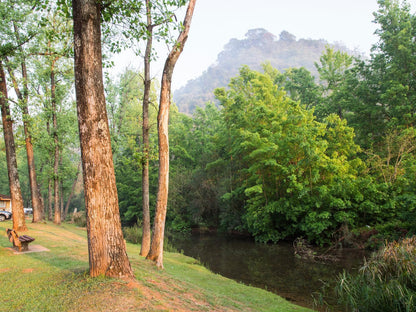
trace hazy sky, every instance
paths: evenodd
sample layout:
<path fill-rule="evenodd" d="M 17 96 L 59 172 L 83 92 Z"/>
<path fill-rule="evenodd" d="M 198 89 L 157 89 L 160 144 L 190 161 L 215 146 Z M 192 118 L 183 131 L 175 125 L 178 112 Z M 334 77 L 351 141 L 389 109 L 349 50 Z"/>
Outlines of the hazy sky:
<path fill-rule="evenodd" d="M 188 40 L 175 68 L 173 79 L 173 90 L 183 86 L 189 79 L 196 78 L 214 62 L 226 43 L 232 38 L 243 39 L 248 30 L 255 28 L 263 28 L 274 34 L 278 38 L 280 33 L 285 30 L 296 36 L 297 39 L 324 39 L 331 43 L 339 41 L 351 49 L 356 49 L 368 55 L 371 47 L 377 41 L 377 37 L 373 34 L 377 26 L 374 22 L 373 12 L 378 10 L 377 0 L 197 0 Z M 155 75 L 160 74 L 163 64 L 155 65 Z M 409 0 L 413 13 L 416 7 L 416 0 Z M 124 67 L 129 64 L 128 57 L 123 57 Z M 160 54 L 163 60 L 164 55 Z"/>

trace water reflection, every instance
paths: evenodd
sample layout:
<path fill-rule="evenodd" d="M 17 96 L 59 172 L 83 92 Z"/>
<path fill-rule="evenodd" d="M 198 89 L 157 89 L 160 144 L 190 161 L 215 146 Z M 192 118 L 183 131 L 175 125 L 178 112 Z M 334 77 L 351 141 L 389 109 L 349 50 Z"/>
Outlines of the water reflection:
<path fill-rule="evenodd" d="M 198 259 L 212 271 L 245 284 L 263 288 L 275 293 L 297 304 L 309 307 L 313 306 L 312 293 L 320 290 L 323 285 L 322 281 L 331 282 L 337 274 L 343 270 L 352 271 L 359 267 L 365 255 L 363 251 L 359 250 L 346 249 L 339 251 L 340 261 L 328 263 L 319 263 L 307 261 L 295 257 L 292 245 L 284 242 L 274 245 L 257 244 L 250 240 L 212 235 L 194 235 L 185 237 L 175 237 L 171 239 L 173 245 L 179 250 L 183 250 L 184 254 Z"/>

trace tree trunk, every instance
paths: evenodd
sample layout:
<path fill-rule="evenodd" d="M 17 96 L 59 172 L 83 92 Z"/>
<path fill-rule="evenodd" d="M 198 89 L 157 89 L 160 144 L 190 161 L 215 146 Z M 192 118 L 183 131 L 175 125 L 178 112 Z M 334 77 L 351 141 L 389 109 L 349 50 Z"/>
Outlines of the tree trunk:
<path fill-rule="evenodd" d="M 63 190 L 63 183 L 64 182 L 60 181 L 60 208 L 61 222 L 64 221 L 63 217 L 62 217 L 64 212 L 64 208 L 63 193 L 64 195 Z"/>
<path fill-rule="evenodd" d="M 1 61 L 0 64 L 0 99 L 3 129 L 6 152 L 10 193 L 11 197 L 13 218 L 13 229 L 17 231 L 26 231 L 27 229 L 25 222 L 25 218 L 23 206 L 23 201 L 17 167 L 16 153 L 13 132 L 13 123 L 9 107 L 7 102 L 8 98 L 6 80 L 4 71 Z"/>
<path fill-rule="evenodd" d="M 21 64 L 23 83 L 23 91 L 20 90 L 17 80 L 11 67 L 8 65 L 8 69 L 13 85 L 14 89 L 19 100 L 19 104 L 22 110 L 22 115 L 24 130 L 27 159 L 29 180 L 31 195 L 32 206 L 34 213 L 32 222 L 38 222 L 42 221 L 43 212 L 44 208 L 42 204 L 40 191 L 37 182 L 34 154 L 31 139 L 29 120 L 28 99 L 28 90 L 27 81 L 28 81 L 26 65 L 24 58 Z"/>
<path fill-rule="evenodd" d="M 49 180 L 48 183 L 48 220 L 50 221 L 52 220 L 53 212 L 52 205 L 53 207 L 52 200 L 52 180 Z"/>
<path fill-rule="evenodd" d="M 165 63 L 162 78 L 158 119 L 159 156 L 159 176 L 157 200 L 151 246 L 147 259 L 153 260 L 158 268 L 163 268 L 163 246 L 165 222 L 166 216 L 168 195 L 169 169 L 169 146 L 168 131 L 169 113 L 171 97 L 171 82 L 174 67 L 183 49 L 188 36 L 191 21 L 195 5 L 196 0 L 190 0 L 183 24 L 183 29 L 178 38 L 177 42 L 168 56 Z"/>
<path fill-rule="evenodd" d="M 151 85 L 150 68 L 151 52 L 152 48 L 153 30 L 151 14 L 150 0 L 146 0 L 147 28 L 148 33 L 147 36 L 147 42 L 144 59 L 144 84 L 143 107 L 143 148 L 142 171 L 142 189 L 143 223 L 143 228 L 142 241 L 140 255 L 145 257 L 149 254 L 151 239 L 150 219 L 149 196 L 149 111 L 149 102 Z"/>
<path fill-rule="evenodd" d="M 104 91 L 102 72 L 101 37 L 100 18 L 100 2 L 95 0 L 73 0 L 75 71 L 75 84 L 83 174 L 87 223 L 88 244 L 90 275 L 94 277 L 101 275 L 130 278 L 134 277 L 127 254 L 121 226 L 110 138 Z"/>
<path fill-rule="evenodd" d="M 51 72 L 50 76 L 51 82 L 51 100 L 52 120 L 53 128 L 54 148 L 55 152 L 54 153 L 54 170 L 53 174 L 54 188 L 54 209 L 55 207 L 54 216 L 54 223 L 60 226 L 61 222 L 61 211 L 59 203 L 59 171 L 58 173 L 59 165 L 59 143 L 58 139 L 57 116 L 57 112 L 55 91 L 56 87 L 55 80 L 54 65 L 55 61 L 52 61 Z"/>
<path fill-rule="evenodd" d="M 81 161 L 78 165 L 76 176 L 74 181 L 72 185 L 71 192 L 69 196 L 66 204 L 65 207 L 63 214 L 63 220 L 65 220 L 68 214 L 70 203 L 74 194 L 76 185 L 78 181 L 80 172 Z"/>

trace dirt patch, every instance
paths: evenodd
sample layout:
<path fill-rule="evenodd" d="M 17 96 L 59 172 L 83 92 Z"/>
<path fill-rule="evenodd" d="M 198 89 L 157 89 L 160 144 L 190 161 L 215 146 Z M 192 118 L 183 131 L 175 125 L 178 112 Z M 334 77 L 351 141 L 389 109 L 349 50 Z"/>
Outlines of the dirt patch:
<path fill-rule="evenodd" d="M 19 252 L 17 248 L 16 249 L 12 247 L 7 247 L 6 249 L 11 251 L 15 254 L 17 255 L 29 253 L 39 252 L 50 251 L 50 250 L 45 247 L 44 247 L 40 245 L 29 245 L 29 250 L 25 251 L 23 251 Z"/>

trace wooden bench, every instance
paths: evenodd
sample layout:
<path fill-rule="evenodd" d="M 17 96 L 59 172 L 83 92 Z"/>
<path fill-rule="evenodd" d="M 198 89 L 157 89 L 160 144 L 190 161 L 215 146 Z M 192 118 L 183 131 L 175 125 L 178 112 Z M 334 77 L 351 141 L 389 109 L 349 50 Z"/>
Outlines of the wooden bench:
<path fill-rule="evenodd" d="M 35 239 L 27 235 L 23 235 L 19 236 L 15 230 L 11 229 L 7 229 L 7 232 L 6 230 L 9 240 L 9 241 L 13 243 L 13 247 L 17 247 L 19 251 L 19 252 L 24 251 L 28 251 L 28 247 L 29 243 L 33 242 Z"/>

